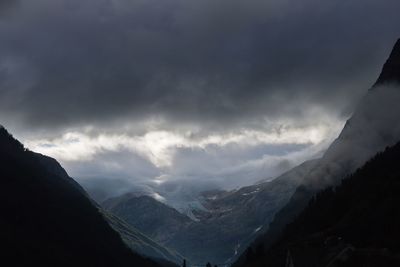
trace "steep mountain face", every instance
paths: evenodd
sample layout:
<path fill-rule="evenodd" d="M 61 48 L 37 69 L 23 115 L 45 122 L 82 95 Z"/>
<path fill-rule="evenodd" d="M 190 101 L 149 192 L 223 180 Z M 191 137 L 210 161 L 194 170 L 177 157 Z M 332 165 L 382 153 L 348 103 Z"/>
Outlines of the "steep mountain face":
<path fill-rule="evenodd" d="M 400 42 L 398 41 L 385 65 L 379 78 L 375 85 L 370 89 L 352 116 L 347 122 L 340 135 L 328 149 L 324 155 L 313 168 L 302 177 L 298 177 L 301 181 L 301 186 L 297 188 L 288 204 L 281 210 L 276 215 L 269 227 L 268 232 L 259 238 L 253 245 L 253 249 L 260 247 L 268 248 L 279 236 L 284 226 L 291 222 L 303 209 L 314 194 L 320 190 L 332 185 L 340 183 L 341 179 L 363 165 L 366 161 L 378 152 L 383 150 L 385 147 L 393 145 L 400 140 L 400 105 L 398 105 L 400 98 L 400 88 L 399 84 L 400 78 Z M 239 262 L 246 258 L 243 254 Z"/>
<path fill-rule="evenodd" d="M 282 235 L 276 243 L 263 253 L 258 254 L 250 250 L 246 253 L 246 262 L 242 266 L 252 267 L 265 266 L 294 266 L 298 267 L 349 266 L 400 266 L 400 215 L 398 208 L 400 201 L 400 171 L 398 167 L 400 163 L 400 143 L 377 155 L 364 166 L 346 179 L 337 187 L 330 187 L 317 194 L 308 204 L 304 211 L 290 224 L 286 227 Z"/>
<path fill-rule="evenodd" d="M 190 218 L 180 213 L 176 210 L 156 200 L 149 196 L 142 195 L 138 196 L 134 194 L 125 194 L 123 196 L 106 200 L 102 205 L 105 209 L 123 219 L 128 223 L 138 229 L 145 234 L 155 240 L 163 244 L 170 240 L 174 234 L 175 234 L 191 222 Z"/>
<path fill-rule="evenodd" d="M 142 255 L 150 258 L 165 266 L 168 265 L 175 265 L 167 262 L 180 264 L 183 260 L 183 257 L 175 251 L 169 248 L 163 246 L 159 243 L 150 238 L 119 217 L 99 207 L 99 209 L 109 224 L 113 229 L 119 233 L 123 241 L 134 251 Z"/>
<path fill-rule="evenodd" d="M 1 261 L 9 266 L 152 266 L 156 267 L 160 265 L 133 252 L 123 243 L 118 233 L 111 228 L 102 215 L 80 186 L 72 179 L 68 175 L 55 160 L 27 150 L 2 127 L 0 127 L 0 187 L 2 191 L 0 195 L 1 209 L 0 223 Z"/>
<path fill-rule="evenodd" d="M 382 72 L 377 81 L 375 85 L 383 85 L 387 83 L 391 83 L 395 82 L 400 83 L 400 38 L 396 43 L 390 56 L 383 68 Z"/>

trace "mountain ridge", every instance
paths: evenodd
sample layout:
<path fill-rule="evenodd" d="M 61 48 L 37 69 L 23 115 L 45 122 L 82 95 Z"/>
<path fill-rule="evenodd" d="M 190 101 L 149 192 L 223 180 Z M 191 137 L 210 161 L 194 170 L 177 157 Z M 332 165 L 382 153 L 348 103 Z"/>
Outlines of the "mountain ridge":
<path fill-rule="evenodd" d="M 103 207 L 110 212 L 120 217 L 130 224 L 161 244 L 165 244 L 168 239 L 169 235 L 180 230 L 180 228 L 191 222 L 190 218 L 180 213 L 176 210 L 160 202 L 149 196 L 143 195 L 136 195 L 127 193 L 120 197 L 109 199 L 102 203 L 102 207 Z"/>
<path fill-rule="evenodd" d="M 2 205 L 2 215 L 0 219 L 0 230 L 2 258 L 2 262 L 10 262 L 14 266 L 99 266 L 133 266 L 156 267 L 161 265 L 130 250 L 122 241 L 120 235 L 111 228 L 97 208 L 84 192 L 82 188 L 71 178 L 67 174 L 55 160 L 27 150 L 22 144 L 12 137 L 4 127 L 0 127 L 0 183 L 2 190 L 0 201 Z M 166 261 L 163 266 L 172 266 Z"/>
<path fill-rule="evenodd" d="M 386 83 L 395 82 L 399 83 L 400 81 L 400 37 L 395 44 L 389 57 L 385 63 L 383 67 L 382 71 L 374 86 L 378 86 Z"/>
<path fill-rule="evenodd" d="M 398 226 L 400 222 L 400 217 L 398 210 L 400 183 L 400 171 L 398 167 L 400 160 L 400 143 L 381 151 L 354 173 L 342 180 L 338 186 L 326 188 L 314 196 L 305 208 L 294 221 L 286 226 L 280 238 L 266 252 L 256 253 L 251 249 L 247 251 L 245 264 L 239 265 L 248 267 L 275 266 L 285 266 L 290 262 L 295 266 L 303 267 L 318 266 L 396 266 L 400 264 L 400 232 Z"/>
<path fill-rule="evenodd" d="M 253 240 L 259 232 L 266 231 L 260 227 L 272 220 L 271 210 L 284 206 L 290 197 L 290 192 L 294 191 L 298 185 L 295 177 L 312 167 L 315 160 L 304 163 L 281 175 L 279 179 L 272 181 L 245 187 L 238 190 L 221 192 L 206 192 L 202 199 L 202 204 L 206 207 L 205 211 L 197 210 L 195 214 L 199 221 L 192 220 L 180 225 L 168 240 L 160 240 L 155 236 L 151 236 L 157 241 L 179 252 L 189 261 L 200 262 L 205 259 L 215 262 L 228 262 Z M 130 221 L 128 217 L 138 218 L 137 212 L 130 214 L 127 209 L 125 215 L 120 209 L 116 214 L 123 218 L 141 231 L 155 220 L 151 215 L 154 209 L 148 209 L 142 212 L 151 214 L 148 218 L 142 216 L 139 220 L 141 224 L 137 224 L 136 220 Z M 113 213 L 112 206 L 117 203 L 126 207 L 140 205 L 137 195 L 126 195 L 112 199 L 109 203 L 102 204 L 104 208 Z M 240 221 L 236 218 L 245 218 Z M 154 203 L 159 202 L 153 198 Z M 165 206 L 165 204 L 159 203 L 159 205 Z M 162 224 L 162 220 L 157 222 Z M 152 230 L 150 228 L 144 232 Z M 130 205 L 127 200 L 131 201 Z"/>

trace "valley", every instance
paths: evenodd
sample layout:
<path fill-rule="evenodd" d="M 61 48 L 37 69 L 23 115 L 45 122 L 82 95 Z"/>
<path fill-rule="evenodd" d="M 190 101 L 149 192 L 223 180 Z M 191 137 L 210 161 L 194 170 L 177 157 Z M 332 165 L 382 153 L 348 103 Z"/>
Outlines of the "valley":
<path fill-rule="evenodd" d="M 400 1 L 248 0 L 0 0 L 0 266 L 9 267 L 371 267 L 400 266 L 400 38 Z"/>

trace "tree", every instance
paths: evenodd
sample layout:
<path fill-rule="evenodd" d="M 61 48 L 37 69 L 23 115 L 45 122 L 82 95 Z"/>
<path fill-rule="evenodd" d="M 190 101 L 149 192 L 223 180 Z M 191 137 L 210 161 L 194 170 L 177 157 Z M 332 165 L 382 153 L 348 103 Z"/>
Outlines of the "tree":
<path fill-rule="evenodd" d="M 211 263 L 209 261 L 206 265 L 206 267 L 212 267 Z"/>
<path fill-rule="evenodd" d="M 186 267 L 186 259 L 184 259 L 183 262 L 183 267 Z"/>

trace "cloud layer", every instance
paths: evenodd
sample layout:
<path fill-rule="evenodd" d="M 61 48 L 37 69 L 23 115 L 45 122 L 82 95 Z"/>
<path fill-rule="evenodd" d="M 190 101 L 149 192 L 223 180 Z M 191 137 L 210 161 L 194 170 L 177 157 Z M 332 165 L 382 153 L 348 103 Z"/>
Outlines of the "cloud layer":
<path fill-rule="evenodd" d="M 116 134 L 103 134 L 97 135 L 90 132 L 70 132 L 53 139 L 34 139 L 26 141 L 26 145 L 31 149 L 56 158 L 63 162 L 65 167 L 81 182 L 90 190 L 94 190 L 96 195 L 101 191 L 106 191 L 102 195 L 111 196 L 125 192 L 141 190 L 147 192 L 159 192 L 166 184 L 183 183 L 189 187 L 194 187 L 199 191 L 213 187 L 230 189 L 255 182 L 262 179 L 270 179 L 309 158 L 318 156 L 326 147 L 339 131 L 342 125 L 339 121 L 331 121 L 331 124 L 317 125 L 313 127 L 300 129 L 281 129 L 281 133 L 249 130 L 237 131 L 225 135 L 219 134 L 215 135 L 199 136 L 194 135 L 189 132 L 184 133 L 167 131 L 149 131 L 142 135 Z M 115 184 L 111 186 L 110 180 L 114 180 Z"/>
<path fill-rule="evenodd" d="M 61 127 L 92 123 L 107 123 L 111 120 L 137 120 L 150 115 L 162 116 L 174 121 L 207 122 L 215 125 L 233 123 L 254 116 L 305 116 L 307 111 L 304 107 L 310 104 L 341 111 L 354 101 L 367 86 L 372 83 L 393 41 L 399 35 L 397 10 L 399 6 L 398 1 L 326 1 L 306 0 L 300 1 L 226 1 L 139 0 L 95 1 L 38 0 L 34 2 L 25 0 L 0 24 L 1 44 L 1 112 L 17 116 L 31 127 Z"/>
<path fill-rule="evenodd" d="M 247 0 L 204 0 L 200 1 L 176 0 L 61 0 L 13 1 L 0 1 L 0 121 L 35 149 L 54 156 L 62 161 L 73 175 L 109 176 L 143 180 L 164 175 L 171 177 L 232 177 L 247 182 L 244 177 L 253 164 L 269 163 L 253 176 L 267 177 L 278 173 L 277 169 L 301 154 L 305 160 L 331 140 L 350 113 L 355 103 L 374 81 L 394 41 L 400 36 L 398 11 L 400 4 L 397 0 L 354 0 L 350 1 L 304 0 Z"/>

